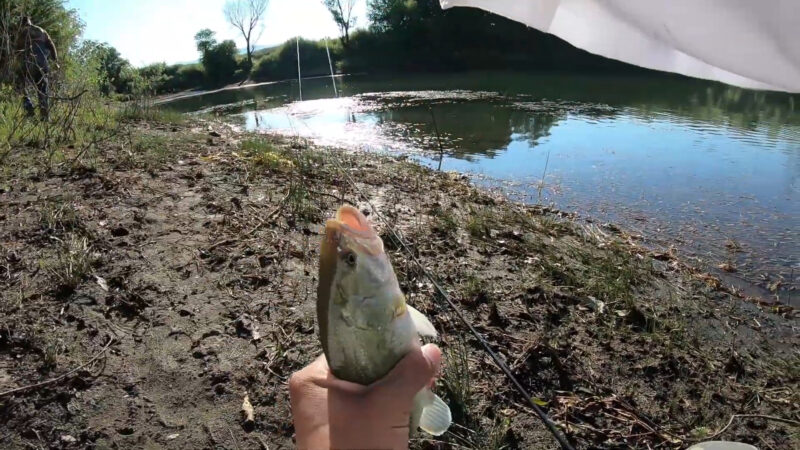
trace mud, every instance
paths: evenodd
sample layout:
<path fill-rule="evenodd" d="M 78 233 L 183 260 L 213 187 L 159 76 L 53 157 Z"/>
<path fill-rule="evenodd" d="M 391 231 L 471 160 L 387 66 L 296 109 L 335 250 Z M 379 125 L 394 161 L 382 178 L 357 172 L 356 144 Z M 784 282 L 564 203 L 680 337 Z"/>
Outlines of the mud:
<path fill-rule="evenodd" d="M 753 304 L 723 289 L 718 279 L 687 267 L 673 255 L 651 253 L 615 226 L 580 225 L 558 211 L 518 205 L 473 188 L 457 174 L 437 173 L 399 159 L 309 147 L 303 140 L 242 135 L 218 123 L 128 124 L 139 145 L 110 141 L 92 163 L 57 167 L 51 171 L 15 169 L 0 184 L 0 318 L 0 448 L 292 448 L 293 434 L 286 379 L 322 352 L 315 334 L 314 309 L 318 247 L 324 220 L 344 201 L 358 205 L 378 224 L 409 302 L 430 316 L 440 332 L 446 362 L 438 390 L 451 406 L 457 426 L 440 438 L 413 437 L 412 448 L 556 448 L 554 440 L 450 310 L 391 235 L 390 228 L 398 230 L 427 269 L 436 274 L 461 309 L 577 448 L 683 448 L 704 438 L 738 439 L 768 450 L 800 447 L 800 363 L 797 315 L 790 308 Z M 241 409 L 246 394 L 253 407 L 254 421 L 244 420 Z"/>

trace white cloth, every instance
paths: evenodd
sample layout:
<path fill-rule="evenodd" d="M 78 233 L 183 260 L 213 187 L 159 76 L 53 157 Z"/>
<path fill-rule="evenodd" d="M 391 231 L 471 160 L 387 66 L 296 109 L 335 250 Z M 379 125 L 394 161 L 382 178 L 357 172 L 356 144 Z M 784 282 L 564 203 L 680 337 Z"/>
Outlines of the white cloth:
<path fill-rule="evenodd" d="M 718 81 L 747 88 L 800 92 L 800 0 L 440 0 L 442 7 L 468 6 L 484 9 L 560 37 L 575 46 L 595 54 L 644 67 Z"/>

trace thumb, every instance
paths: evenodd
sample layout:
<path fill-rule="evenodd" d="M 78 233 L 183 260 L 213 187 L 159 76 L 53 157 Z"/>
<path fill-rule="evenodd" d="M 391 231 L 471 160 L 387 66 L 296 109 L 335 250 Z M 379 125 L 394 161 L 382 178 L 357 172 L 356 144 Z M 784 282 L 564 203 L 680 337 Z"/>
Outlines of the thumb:
<path fill-rule="evenodd" d="M 428 344 L 409 353 L 382 379 L 376 383 L 375 387 L 394 396 L 403 397 L 412 397 L 425 387 L 430 385 L 432 380 L 439 371 L 441 364 L 441 350 L 435 344 Z"/>

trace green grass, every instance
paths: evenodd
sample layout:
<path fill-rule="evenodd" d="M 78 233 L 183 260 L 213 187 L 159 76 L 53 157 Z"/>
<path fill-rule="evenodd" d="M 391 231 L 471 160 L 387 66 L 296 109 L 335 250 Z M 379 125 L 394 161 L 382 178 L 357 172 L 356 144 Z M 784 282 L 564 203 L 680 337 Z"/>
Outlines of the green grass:
<path fill-rule="evenodd" d="M 120 121 L 143 121 L 159 123 L 169 125 L 182 125 L 188 120 L 184 114 L 155 106 L 143 106 L 132 103 L 128 103 L 118 109 L 116 116 Z"/>
<path fill-rule="evenodd" d="M 22 171 L 34 169 L 47 172 L 64 163 L 78 164 L 89 155 L 95 154 L 98 145 L 116 135 L 119 130 L 114 107 L 95 93 L 86 91 L 69 101 L 54 102 L 50 111 L 49 119 L 45 120 L 38 114 L 32 117 L 27 116 L 22 106 L 22 96 L 7 86 L 0 86 L 0 164 L 19 167 L 14 171 Z M 70 95 L 70 93 L 54 92 L 54 95 Z"/>
<path fill-rule="evenodd" d="M 316 222 L 321 220 L 322 214 L 321 210 L 315 204 L 312 197 L 305 184 L 305 180 L 299 179 L 291 182 L 286 200 L 289 212 L 297 219 L 306 222 Z"/>
<path fill-rule="evenodd" d="M 295 163 L 290 159 L 285 156 L 283 151 L 274 145 L 273 141 L 263 137 L 255 137 L 244 140 L 241 144 L 241 151 L 243 155 L 249 158 L 251 169 L 273 171 L 290 171 L 295 167 Z"/>
<path fill-rule="evenodd" d="M 432 214 L 434 217 L 433 229 L 438 232 L 446 236 L 451 237 L 458 233 L 459 227 L 458 222 L 454 214 L 438 206 L 432 210 Z"/>
<path fill-rule="evenodd" d="M 160 168 L 169 161 L 173 153 L 169 145 L 169 139 L 164 136 L 149 134 L 140 134 L 135 137 L 131 145 L 132 149 L 128 156 L 129 160 L 129 164 L 133 167 L 141 168 L 152 171 Z"/>
<path fill-rule="evenodd" d="M 471 414 L 474 404 L 472 386 L 472 380 L 468 357 L 469 352 L 463 342 L 459 341 L 445 350 L 441 382 L 447 402 L 450 407 L 454 422 L 467 426 L 471 425 L 473 421 Z"/>
<path fill-rule="evenodd" d="M 491 222 L 491 214 L 488 209 L 481 208 L 472 210 L 469 216 L 466 227 L 467 230 L 470 235 L 475 238 L 483 238 L 489 234 L 489 226 Z"/>

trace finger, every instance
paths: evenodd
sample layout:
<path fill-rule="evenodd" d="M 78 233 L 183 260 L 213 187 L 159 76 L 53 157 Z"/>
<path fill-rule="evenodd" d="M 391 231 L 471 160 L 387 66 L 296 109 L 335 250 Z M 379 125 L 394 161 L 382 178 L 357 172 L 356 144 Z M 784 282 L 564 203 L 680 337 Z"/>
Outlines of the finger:
<path fill-rule="evenodd" d="M 323 354 L 313 363 L 305 369 L 313 372 L 313 376 L 309 377 L 310 382 L 317 386 L 325 389 L 332 390 L 351 395 L 362 395 L 368 391 L 368 387 L 363 385 L 342 380 L 333 375 L 328 365 L 327 360 Z"/>
<path fill-rule="evenodd" d="M 429 344 L 411 352 L 403 358 L 387 376 L 372 385 L 372 389 L 390 393 L 394 396 L 411 398 L 423 388 L 430 385 L 432 379 L 436 376 L 441 364 L 441 351 L 435 344 Z"/>
<path fill-rule="evenodd" d="M 355 396 L 363 395 L 369 392 L 369 386 L 367 386 L 343 380 L 337 378 L 331 373 L 329 373 L 326 379 L 316 380 L 316 384 L 331 391 L 335 391 L 339 393 Z"/>

